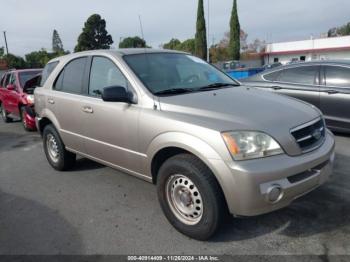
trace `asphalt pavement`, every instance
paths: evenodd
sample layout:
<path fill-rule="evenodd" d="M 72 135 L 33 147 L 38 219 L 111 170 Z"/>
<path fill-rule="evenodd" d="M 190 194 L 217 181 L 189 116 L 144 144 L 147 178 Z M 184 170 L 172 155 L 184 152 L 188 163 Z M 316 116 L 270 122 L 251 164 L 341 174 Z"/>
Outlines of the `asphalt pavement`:
<path fill-rule="evenodd" d="M 319 255 L 350 254 L 350 136 L 337 135 L 336 160 L 334 175 L 328 183 L 296 201 L 289 207 L 273 213 L 257 217 L 240 219 L 231 219 L 224 224 L 221 230 L 212 240 L 205 242 L 193 240 L 179 233 L 168 223 L 159 206 L 154 185 L 86 159 L 79 159 L 73 171 L 61 173 L 53 170 L 47 162 L 43 152 L 41 138 L 37 133 L 25 132 L 18 122 L 6 124 L 0 121 L 0 254 L 176 254 L 206 254 L 217 255 L 230 254 L 241 255 L 245 254 L 258 255 L 285 254 Z"/>

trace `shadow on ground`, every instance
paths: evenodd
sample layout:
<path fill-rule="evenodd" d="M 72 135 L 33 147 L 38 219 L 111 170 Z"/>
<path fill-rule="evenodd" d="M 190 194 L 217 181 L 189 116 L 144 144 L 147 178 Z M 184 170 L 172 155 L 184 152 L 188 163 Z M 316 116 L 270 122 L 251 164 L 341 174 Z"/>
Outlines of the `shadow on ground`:
<path fill-rule="evenodd" d="M 56 210 L 51 209 L 36 202 L 16 196 L 7 194 L 0 191 L 0 254 L 12 255 L 31 254 L 77 254 L 82 253 L 82 246 L 79 234 Z"/>
<path fill-rule="evenodd" d="M 305 237 L 321 233 L 339 230 L 346 234 L 350 234 L 350 177 L 344 166 L 340 169 L 337 162 L 347 163 L 350 168 L 350 157 L 341 155 L 336 155 L 337 160 L 333 176 L 329 182 L 305 196 L 297 200 L 287 208 L 268 214 L 256 217 L 237 219 L 228 219 L 225 223 L 221 230 L 212 241 L 217 242 L 236 241 L 255 238 L 278 230 L 279 234 L 291 237 Z"/>

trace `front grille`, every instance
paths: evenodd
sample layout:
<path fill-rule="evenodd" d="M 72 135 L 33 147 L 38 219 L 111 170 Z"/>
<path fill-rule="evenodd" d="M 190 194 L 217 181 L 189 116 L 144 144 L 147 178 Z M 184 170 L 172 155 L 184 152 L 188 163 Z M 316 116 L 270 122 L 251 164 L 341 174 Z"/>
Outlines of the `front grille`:
<path fill-rule="evenodd" d="M 291 133 L 295 139 L 297 143 L 303 152 L 308 152 L 320 146 L 323 142 L 325 137 L 326 131 L 326 130 L 323 119 L 319 119 L 317 120 L 316 120 L 296 128 L 291 131 Z"/>

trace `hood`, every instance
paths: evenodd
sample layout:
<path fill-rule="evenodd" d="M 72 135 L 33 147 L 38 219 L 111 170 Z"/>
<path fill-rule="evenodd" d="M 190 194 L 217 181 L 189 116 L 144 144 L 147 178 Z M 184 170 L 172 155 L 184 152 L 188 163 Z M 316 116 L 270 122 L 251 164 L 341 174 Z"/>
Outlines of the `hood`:
<path fill-rule="evenodd" d="M 175 115 L 184 121 L 204 126 L 218 131 L 247 130 L 264 132 L 275 138 L 278 142 L 290 144 L 295 142 L 289 131 L 293 128 L 313 120 L 320 116 L 319 111 L 311 105 L 296 99 L 249 87 L 243 86 L 230 88 L 166 97 L 159 97 L 161 110 Z"/>

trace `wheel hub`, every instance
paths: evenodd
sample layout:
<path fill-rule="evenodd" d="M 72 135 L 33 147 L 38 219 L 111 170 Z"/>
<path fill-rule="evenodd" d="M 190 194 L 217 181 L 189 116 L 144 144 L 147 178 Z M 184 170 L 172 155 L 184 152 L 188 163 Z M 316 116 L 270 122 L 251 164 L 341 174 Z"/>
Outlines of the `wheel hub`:
<path fill-rule="evenodd" d="M 49 154 L 51 159 L 55 162 L 57 162 L 59 158 L 59 151 L 56 139 L 52 134 L 49 134 L 47 137 L 47 150 Z"/>
<path fill-rule="evenodd" d="M 201 220 L 203 212 L 203 205 L 201 196 L 198 189 L 191 179 L 183 175 L 173 175 L 168 179 L 166 187 L 167 187 L 167 200 L 170 207 L 175 216 L 182 222 L 188 225 L 195 225 Z"/>

